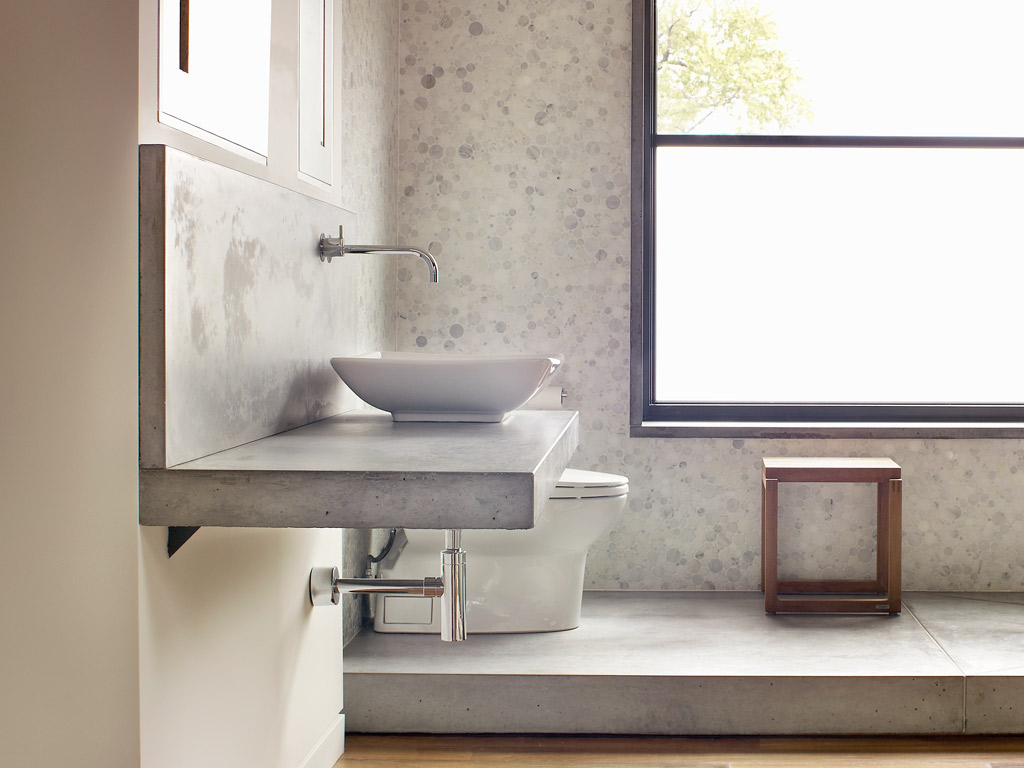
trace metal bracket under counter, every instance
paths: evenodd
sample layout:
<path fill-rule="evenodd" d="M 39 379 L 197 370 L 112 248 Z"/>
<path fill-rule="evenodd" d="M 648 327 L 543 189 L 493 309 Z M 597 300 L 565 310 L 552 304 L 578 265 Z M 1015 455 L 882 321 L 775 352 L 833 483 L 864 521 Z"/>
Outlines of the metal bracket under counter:
<path fill-rule="evenodd" d="M 167 548 L 168 558 L 174 555 L 184 544 L 189 538 L 199 530 L 199 526 L 168 526 Z"/>
<path fill-rule="evenodd" d="M 503 423 L 397 423 L 381 411 L 365 410 L 343 414 L 167 469 L 143 469 L 140 473 L 140 525 L 169 526 L 168 552 L 179 548 L 198 526 L 364 528 L 397 527 L 443 529 L 520 529 L 532 527 L 536 511 L 544 505 L 578 445 L 578 413 L 567 411 L 515 411 Z"/>

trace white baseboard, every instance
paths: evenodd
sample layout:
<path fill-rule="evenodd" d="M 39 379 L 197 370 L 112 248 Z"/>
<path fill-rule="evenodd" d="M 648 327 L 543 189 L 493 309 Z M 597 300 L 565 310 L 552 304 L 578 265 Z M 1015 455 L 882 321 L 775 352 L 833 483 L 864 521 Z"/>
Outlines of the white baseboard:
<path fill-rule="evenodd" d="M 345 729 L 345 714 L 339 714 L 325 733 L 314 746 L 306 757 L 297 768 L 332 768 L 344 751 Z"/>

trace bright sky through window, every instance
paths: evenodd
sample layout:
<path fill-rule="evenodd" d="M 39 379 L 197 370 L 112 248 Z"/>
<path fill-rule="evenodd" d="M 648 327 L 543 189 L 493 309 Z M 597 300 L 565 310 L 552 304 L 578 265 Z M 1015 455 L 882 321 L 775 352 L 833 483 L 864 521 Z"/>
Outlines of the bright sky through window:
<path fill-rule="evenodd" d="M 665 146 L 656 150 L 654 395 L 660 402 L 1024 403 L 1024 357 L 1018 352 L 1024 272 L 1024 242 L 1019 225 L 1024 207 L 1024 149 Z M 894 0 L 842 4 L 820 0 L 763 0 L 754 4 L 774 21 L 779 45 L 800 77 L 799 92 L 809 103 L 814 117 L 786 131 L 789 135 L 1024 137 L 1024 100 L 1017 99 L 1024 63 L 1019 37 L 1024 25 L 1024 2 L 1017 0 L 959 2 Z M 736 134 L 737 120 L 719 111 L 694 130 L 694 134 Z"/>

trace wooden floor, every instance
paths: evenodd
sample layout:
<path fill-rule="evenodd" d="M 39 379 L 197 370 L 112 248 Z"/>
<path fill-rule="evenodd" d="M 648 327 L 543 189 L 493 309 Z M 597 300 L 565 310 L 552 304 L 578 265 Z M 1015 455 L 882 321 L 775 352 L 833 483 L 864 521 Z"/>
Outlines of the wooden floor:
<path fill-rule="evenodd" d="M 557 736 L 451 736 L 351 735 L 346 738 L 346 751 L 334 768 L 381 768 L 393 766 L 414 766 L 418 768 L 550 768 L 562 767 L 629 768 L 820 768 L 1024 768 L 1024 737 L 829 738 L 682 738 Z"/>

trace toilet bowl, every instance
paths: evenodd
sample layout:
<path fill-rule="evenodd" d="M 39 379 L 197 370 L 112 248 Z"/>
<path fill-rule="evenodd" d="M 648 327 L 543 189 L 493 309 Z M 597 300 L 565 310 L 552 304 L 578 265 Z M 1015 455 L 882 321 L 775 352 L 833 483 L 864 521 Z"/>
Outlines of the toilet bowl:
<path fill-rule="evenodd" d="M 585 562 L 589 546 L 606 531 L 623 510 L 628 492 L 628 479 L 622 476 L 567 468 L 548 501 L 536 516 L 534 528 L 523 531 L 465 530 L 462 534 L 462 547 L 466 552 L 467 574 L 467 627 L 469 634 L 558 631 L 579 626 Z M 376 595 L 375 631 L 387 633 L 437 633 L 440 629 L 440 598 L 393 595 Z M 382 578 L 418 578 L 439 574 L 440 552 L 444 547 L 444 535 L 442 531 L 405 529 L 407 542 L 390 569 L 381 569 Z"/>

